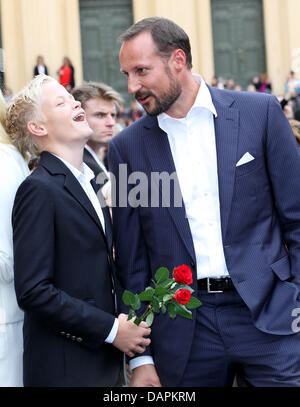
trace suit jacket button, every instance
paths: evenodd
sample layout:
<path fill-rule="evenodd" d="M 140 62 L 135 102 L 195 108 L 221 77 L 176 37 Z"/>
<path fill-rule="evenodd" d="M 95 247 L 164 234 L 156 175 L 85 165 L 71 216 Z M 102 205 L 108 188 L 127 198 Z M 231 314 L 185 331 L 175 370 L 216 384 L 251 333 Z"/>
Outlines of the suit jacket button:
<path fill-rule="evenodd" d="M 77 337 L 79 338 L 76 338 L 76 341 L 80 343 L 83 341 L 81 337 Z"/>
<path fill-rule="evenodd" d="M 65 332 L 60 332 L 60 333 L 63 337 L 65 334 Z"/>
<path fill-rule="evenodd" d="M 77 338 L 75 336 L 71 336 L 71 338 L 73 341 Z"/>
<path fill-rule="evenodd" d="M 116 294 L 115 293 L 115 290 L 113 288 L 112 290 L 112 295 Z"/>
<path fill-rule="evenodd" d="M 68 333 L 67 332 L 65 336 L 68 338 L 70 338 L 71 335 Z"/>

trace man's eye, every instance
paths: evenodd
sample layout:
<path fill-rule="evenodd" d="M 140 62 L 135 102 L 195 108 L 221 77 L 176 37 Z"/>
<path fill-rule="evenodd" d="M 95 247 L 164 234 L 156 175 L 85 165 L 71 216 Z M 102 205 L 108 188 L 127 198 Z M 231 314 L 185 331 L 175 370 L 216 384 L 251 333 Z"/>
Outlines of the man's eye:
<path fill-rule="evenodd" d="M 137 72 L 138 70 L 138 74 L 139 73 L 143 74 L 147 72 L 147 68 L 143 68 L 145 67 L 141 68 L 138 68 Z"/>

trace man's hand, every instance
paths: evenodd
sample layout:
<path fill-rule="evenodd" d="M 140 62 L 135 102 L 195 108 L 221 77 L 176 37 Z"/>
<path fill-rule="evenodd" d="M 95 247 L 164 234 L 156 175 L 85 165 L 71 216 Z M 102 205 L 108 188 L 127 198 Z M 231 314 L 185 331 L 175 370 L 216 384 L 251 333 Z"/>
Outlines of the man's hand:
<path fill-rule="evenodd" d="M 150 344 L 150 339 L 143 337 L 145 336 L 149 336 L 151 331 L 150 327 L 144 322 L 142 322 L 138 325 L 134 324 L 134 319 L 127 321 L 127 314 L 120 314 L 118 317 L 119 325 L 116 337 L 112 344 L 120 350 L 130 357 L 134 357 L 136 353 L 141 354 L 145 351 L 146 347 Z"/>
<path fill-rule="evenodd" d="M 162 387 L 161 383 L 156 371 L 155 366 L 151 364 L 146 364 L 148 365 L 143 365 L 138 367 L 133 370 L 132 378 L 130 382 L 130 387 Z"/>

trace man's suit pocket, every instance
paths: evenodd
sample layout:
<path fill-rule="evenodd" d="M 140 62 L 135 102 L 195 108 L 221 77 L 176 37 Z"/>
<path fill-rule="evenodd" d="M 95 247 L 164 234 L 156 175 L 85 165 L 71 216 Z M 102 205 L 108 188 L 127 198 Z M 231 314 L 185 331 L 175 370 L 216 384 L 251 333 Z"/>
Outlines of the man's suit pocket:
<path fill-rule="evenodd" d="M 251 161 L 247 163 L 236 167 L 236 177 L 244 176 L 250 173 L 259 169 L 264 166 L 264 157 L 262 156 L 260 157 L 258 157 Z"/>
<path fill-rule="evenodd" d="M 289 257 L 287 256 L 285 256 L 270 265 L 271 268 L 276 275 L 281 281 L 285 281 L 291 278 L 292 276 L 290 268 Z"/>

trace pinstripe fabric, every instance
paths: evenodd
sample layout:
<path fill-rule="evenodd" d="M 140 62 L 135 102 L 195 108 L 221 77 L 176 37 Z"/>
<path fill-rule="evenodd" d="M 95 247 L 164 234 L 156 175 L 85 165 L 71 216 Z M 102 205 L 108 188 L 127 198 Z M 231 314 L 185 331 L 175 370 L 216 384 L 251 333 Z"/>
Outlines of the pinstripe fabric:
<path fill-rule="evenodd" d="M 298 298 L 300 283 L 300 157 L 293 133 L 275 97 L 268 95 L 253 93 L 223 91 L 209 87 L 218 116 L 215 120 L 215 126 L 222 234 L 225 257 L 228 270 L 239 294 L 249 309 L 255 326 L 261 331 L 269 334 L 292 335 L 292 310 L 300 305 Z M 137 292 L 145 288 L 158 267 L 165 266 L 171 268 L 184 263 L 192 267 L 196 279 L 194 247 L 184 208 L 166 207 L 117 208 L 113 210 L 117 266 L 120 278 L 124 286 Z M 172 173 L 175 169 L 166 134 L 158 127 L 156 118 L 146 116 L 118 134 L 110 143 L 109 153 L 110 169 L 117 176 L 119 163 L 128 163 L 128 173 L 141 170 L 150 178 L 151 171 L 165 171 Z M 168 317 L 158 316 L 153 326 L 151 351 L 160 377 L 164 385 L 175 385 L 179 383 L 190 352 L 195 324 L 195 318 L 191 321 L 179 317 L 171 322 Z M 256 159 L 236 168 L 236 164 L 247 151 Z M 148 192 L 152 193 L 149 185 Z"/>

